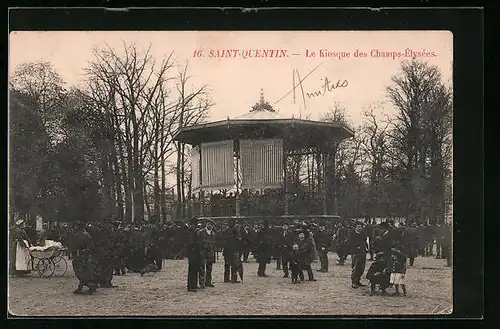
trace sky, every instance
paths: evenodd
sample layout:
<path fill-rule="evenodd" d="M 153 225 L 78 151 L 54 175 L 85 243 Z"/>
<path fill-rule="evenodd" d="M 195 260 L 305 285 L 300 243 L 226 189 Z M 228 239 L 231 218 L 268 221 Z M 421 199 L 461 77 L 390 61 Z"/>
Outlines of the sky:
<path fill-rule="evenodd" d="M 378 103 L 377 114 L 393 114 L 394 110 L 386 98 L 386 87 L 391 84 L 391 77 L 399 72 L 401 61 L 411 57 L 381 57 L 381 54 L 403 52 L 409 48 L 414 52 L 434 53 L 435 57 L 420 57 L 425 61 L 441 70 L 444 82 L 450 86 L 452 81 L 453 37 L 449 31 L 234 31 L 136 31 L 100 31 L 78 32 L 73 31 L 41 32 L 24 31 L 10 33 L 9 44 L 9 67 L 11 72 L 19 63 L 42 60 L 50 61 L 69 86 L 83 83 L 84 69 L 93 58 L 92 48 L 108 45 L 119 50 L 123 50 L 123 43 L 134 44 L 140 49 L 147 49 L 151 44 L 151 54 L 160 61 L 174 51 L 174 57 L 181 67 L 188 59 L 192 86 L 208 85 L 214 103 L 209 120 L 213 121 L 245 115 L 259 99 L 262 88 L 265 100 L 272 104 L 282 117 L 303 117 L 310 115 L 311 119 L 318 120 L 336 102 L 346 108 L 349 121 L 354 125 L 361 124 L 363 110 Z M 214 52 L 225 50 L 236 50 L 237 57 L 210 58 L 210 50 Z M 264 54 L 263 50 L 272 50 L 284 57 L 254 57 Z M 337 86 L 323 93 L 325 79 Z M 321 57 L 320 50 L 330 51 L 331 57 Z M 281 98 L 293 89 L 295 80 L 297 86 L 294 101 L 293 92 Z M 354 57 L 356 51 L 365 53 L 367 57 Z M 193 56 L 198 49 L 202 51 L 202 56 Z M 302 80 L 302 89 L 297 84 L 299 75 Z M 307 97 L 318 91 L 322 95 Z"/>

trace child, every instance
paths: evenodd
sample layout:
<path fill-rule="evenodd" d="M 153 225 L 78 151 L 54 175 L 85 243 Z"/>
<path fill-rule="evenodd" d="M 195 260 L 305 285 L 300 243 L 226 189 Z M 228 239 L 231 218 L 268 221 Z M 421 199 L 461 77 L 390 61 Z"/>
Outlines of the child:
<path fill-rule="evenodd" d="M 389 285 L 390 276 L 387 268 L 386 267 L 386 261 L 384 257 L 384 252 L 380 252 L 375 255 L 375 261 L 371 265 L 365 277 L 370 281 L 371 286 L 370 289 L 370 296 L 373 296 L 375 293 L 376 286 L 378 283 L 380 291 L 383 295 L 387 294 L 386 290 Z"/>
<path fill-rule="evenodd" d="M 297 244 L 294 244 L 292 248 L 292 252 L 290 256 L 289 263 L 290 261 L 290 269 L 291 273 L 292 281 L 293 284 L 300 283 L 299 277 L 302 272 L 301 278 L 302 276 L 303 278 L 303 273 L 302 271 L 300 259 L 299 248 Z"/>
<path fill-rule="evenodd" d="M 393 248 L 391 249 L 392 253 L 391 255 L 392 261 L 392 272 L 390 278 L 390 283 L 395 285 L 395 291 L 394 296 L 400 296 L 399 289 L 401 287 L 404 295 L 406 298 L 406 289 L 404 280 L 406 272 L 406 265 L 407 257 L 400 250 Z"/>

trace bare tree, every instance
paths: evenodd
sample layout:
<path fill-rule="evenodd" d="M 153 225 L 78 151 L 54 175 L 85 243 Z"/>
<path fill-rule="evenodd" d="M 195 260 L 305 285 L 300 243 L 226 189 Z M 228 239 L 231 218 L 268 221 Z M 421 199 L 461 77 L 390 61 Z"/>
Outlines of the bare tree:
<path fill-rule="evenodd" d="M 166 106 L 165 100 L 166 94 L 166 84 L 169 79 L 168 72 L 173 65 L 171 55 L 159 63 L 151 56 L 151 47 L 141 53 L 135 46 L 124 44 L 124 54 L 120 55 L 110 47 L 94 50 L 94 59 L 87 70 L 92 97 L 108 116 L 113 124 L 115 135 L 115 141 L 121 165 L 122 181 L 125 197 L 125 220 L 132 220 L 132 213 L 135 221 L 142 221 L 144 217 L 146 175 L 152 170 L 159 167 L 159 161 L 165 157 L 166 149 L 165 144 L 165 130 L 169 128 L 169 124 L 165 122 L 174 117 L 171 113 L 176 106 Z M 159 150 L 160 144 L 164 148 Z M 156 188 L 157 199 L 159 193 Z"/>
<path fill-rule="evenodd" d="M 177 106 L 178 116 L 177 125 L 173 131 L 174 133 L 185 127 L 203 122 L 207 118 L 209 110 L 213 104 L 208 95 L 207 86 L 204 86 L 190 90 L 188 82 L 191 77 L 188 73 L 188 64 L 186 63 L 179 72 L 176 88 L 178 93 L 178 99 Z M 185 213 L 186 199 L 185 186 L 187 181 L 185 172 L 186 156 L 186 145 L 178 141 L 176 144 L 177 159 L 176 170 L 177 182 L 176 186 L 177 192 L 177 216 L 183 217 Z"/>
<path fill-rule="evenodd" d="M 429 104 L 426 115 L 427 120 L 426 125 L 428 133 L 426 135 L 426 141 L 429 150 L 428 159 L 425 164 L 428 166 L 428 177 L 429 181 L 428 188 L 426 195 L 428 199 L 430 217 L 442 223 L 444 222 L 446 209 L 446 204 L 450 197 L 445 194 L 451 193 L 447 187 L 447 182 L 451 182 L 452 148 L 452 115 L 451 90 L 443 85 L 438 85 L 430 94 Z"/>
<path fill-rule="evenodd" d="M 429 189 L 428 170 L 431 145 L 437 143 L 430 143 L 428 139 L 430 133 L 433 129 L 430 121 L 440 121 L 436 115 L 430 115 L 437 104 L 447 104 L 445 100 L 449 93 L 438 92 L 440 90 L 444 91 L 439 68 L 417 60 L 402 62 L 401 73 L 392 77 L 392 85 L 387 88 L 387 96 L 398 112 L 391 125 L 389 153 L 399 169 L 404 199 L 404 209 L 405 215 L 418 215 L 422 218 L 430 217 L 430 207 L 428 193 Z M 434 154 L 437 151 L 435 146 Z M 437 100 L 442 97 L 441 101 Z"/>
<path fill-rule="evenodd" d="M 362 146 L 366 164 L 368 167 L 368 193 L 366 201 L 366 209 L 367 213 L 370 217 L 383 216 L 383 209 L 386 197 L 384 188 L 385 178 L 385 170 L 387 159 L 388 140 L 387 135 L 390 123 L 390 119 L 386 116 L 384 121 L 378 120 L 377 115 L 383 112 L 383 109 L 375 105 L 371 105 L 364 113 L 365 122 L 361 128 L 365 136 Z"/>

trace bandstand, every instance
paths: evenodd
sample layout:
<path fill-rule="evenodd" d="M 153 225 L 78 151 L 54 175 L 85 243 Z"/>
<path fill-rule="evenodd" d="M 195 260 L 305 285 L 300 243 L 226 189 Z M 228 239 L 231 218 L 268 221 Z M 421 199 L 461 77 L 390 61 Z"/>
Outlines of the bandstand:
<path fill-rule="evenodd" d="M 264 98 L 262 90 L 260 99 L 247 114 L 237 118 L 184 127 L 175 135 L 174 140 L 191 146 L 191 167 L 192 173 L 190 203 L 190 215 L 202 219 L 226 219 L 230 218 L 246 220 L 265 219 L 280 221 L 306 220 L 310 218 L 328 220 L 338 218 L 337 214 L 335 180 L 335 150 L 339 142 L 354 135 L 353 131 L 342 124 L 282 117 Z"/>

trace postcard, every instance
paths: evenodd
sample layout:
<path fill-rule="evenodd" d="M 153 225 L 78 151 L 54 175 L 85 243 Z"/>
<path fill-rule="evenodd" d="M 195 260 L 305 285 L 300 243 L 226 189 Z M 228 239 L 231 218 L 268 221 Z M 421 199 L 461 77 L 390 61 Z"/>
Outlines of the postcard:
<path fill-rule="evenodd" d="M 450 314 L 453 309 L 452 184 L 453 136 L 453 34 L 448 31 L 15 31 L 9 37 L 9 253 L 8 310 L 15 316 L 227 316 L 315 315 L 330 316 L 366 315 L 375 316 Z"/>

